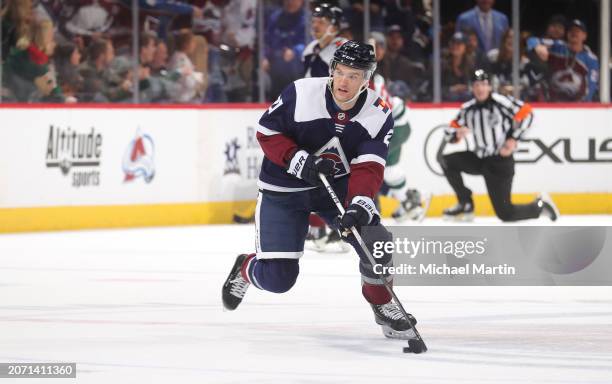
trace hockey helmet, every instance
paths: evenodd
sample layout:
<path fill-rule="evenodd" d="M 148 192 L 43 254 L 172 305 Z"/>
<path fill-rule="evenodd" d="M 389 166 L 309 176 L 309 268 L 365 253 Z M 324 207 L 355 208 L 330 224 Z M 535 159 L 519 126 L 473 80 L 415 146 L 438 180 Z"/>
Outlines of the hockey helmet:
<path fill-rule="evenodd" d="M 340 24 L 343 17 L 343 13 L 341 8 L 333 5 L 329 3 L 321 3 L 315 7 L 312 13 L 312 17 L 317 17 L 324 18 L 328 19 L 330 23 L 340 29 Z"/>
<path fill-rule="evenodd" d="M 366 71 L 366 79 L 369 79 L 376 69 L 377 64 L 374 49 L 372 45 L 357 41 L 351 40 L 346 42 L 336 49 L 331 64 L 331 68 L 333 71 L 338 64 L 342 64 L 356 69 L 360 69 Z"/>
<path fill-rule="evenodd" d="M 473 73 L 471 78 L 472 82 L 479 81 L 489 81 L 489 74 L 483 69 L 476 69 Z"/>

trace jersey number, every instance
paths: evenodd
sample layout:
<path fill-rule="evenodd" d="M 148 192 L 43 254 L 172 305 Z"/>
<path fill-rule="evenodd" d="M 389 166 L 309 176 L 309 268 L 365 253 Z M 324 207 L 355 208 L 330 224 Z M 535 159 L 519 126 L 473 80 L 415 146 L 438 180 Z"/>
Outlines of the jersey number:
<path fill-rule="evenodd" d="M 393 134 L 393 130 L 390 130 L 385 136 L 383 140 L 384 144 L 388 145 L 386 146 L 388 147 L 390 143 L 391 138 Z"/>
<path fill-rule="evenodd" d="M 274 103 L 270 106 L 268 110 L 268 114 L 273 114 L 271 113 L 283 104 L 283 102 L 280 95 Z"/>

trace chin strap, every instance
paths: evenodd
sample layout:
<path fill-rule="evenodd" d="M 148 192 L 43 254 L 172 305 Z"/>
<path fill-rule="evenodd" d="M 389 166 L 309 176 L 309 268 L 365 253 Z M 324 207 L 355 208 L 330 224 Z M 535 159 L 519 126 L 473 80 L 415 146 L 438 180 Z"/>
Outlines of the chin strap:
<path fill-rule="evenodd" d="M 331 37 L 331 39 L 325 45 L 326 47 L 337 34 L 337 32 L 332 32 L 333 26 L 329 25 L 326 29 L 325 33 L 321 37 L 318 41 L 319 45 L 323 48 L 324 48 L 324 43 L 327 38 Z"/>
<path fill-rule="evenodd" d="M 363 93 L 368 87 L 369 79 L 364 81 L 364 83 L 360 88 L 358 92 L 349 100 L 343 102 L 336 99 L 336 98 L 333 91 L 333 79 L 331 75 L 328 79 L 327 86 L 330 92 L 335 103 L 339 106 L 343 104 L 349 104 L 351 103 L 359 97 L 361 93 Z"/>

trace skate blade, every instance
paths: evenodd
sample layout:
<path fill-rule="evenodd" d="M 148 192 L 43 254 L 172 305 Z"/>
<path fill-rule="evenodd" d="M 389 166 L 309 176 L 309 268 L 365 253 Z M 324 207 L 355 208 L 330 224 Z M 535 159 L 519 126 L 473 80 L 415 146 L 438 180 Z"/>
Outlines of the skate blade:
<path fill-rule="evenodd" d="M 388 326 L 386 325 L 381 325 L 382 330 L 383 334 L 386 338 L 392 339 L 405 340 L 416 339 L 416 335 L 412 329 L 411 329 L 404 331 L 398 331 L 394 330 Z"/>

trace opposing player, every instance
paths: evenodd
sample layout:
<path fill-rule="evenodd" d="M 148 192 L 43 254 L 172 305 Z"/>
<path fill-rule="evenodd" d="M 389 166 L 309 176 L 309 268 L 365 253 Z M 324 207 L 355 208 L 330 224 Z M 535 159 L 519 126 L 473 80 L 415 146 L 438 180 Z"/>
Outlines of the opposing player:
<path fill-rule="evenodd" d="M 372 199 L 378 191 L 382 182 L 389 141 L 393 132 L 393 121 L 390 108 L 367 85 L 376 67 L 373 46 L 349 40 L 335 52 L 331 65 L 333 75 L 328 78 L 310 78 L 298 80 L 288 86 L 260 119 L 257 138 L 265 154 L 258 183 L 259 189 L 256 219 L 256 253 L 239 255 L 222 288 L 222 297 L 225 308 L 233 310 L 239 306 L 249 286 L 275 293 L 287 292 L 294 285 L 299 273 L 299 259 L 303 254 L 309 214 L 316 211 L 331 226 L 344 231 L 354 226 L 361 232 L 363 226 L 369 225 L 373 230 L 365 241 L 370 245 L 375 241 L 388 241 L 392 236 L 380 223 L 380 217 Z M 376 323 L 381 325 L 385 336 L 395 338 L 409 338 L 411 334 L 410 323 L 417 323 L 413 316 L 405 317 L 391 297 L 353 236 L 347 234 L 346 239 L 358 252 L 363 295 L 373 310 Z M 325 175 L 347 208 L 343 216 L 339 218 L 335 205 L 320 181 L 319 174 Z M 391 255 L 387 254 L 378 260 L 383 266 L 392 264 Z M 393 276 L 384 275 L 388 282 Z"/>
<path fill-rule="evenodd" d="M 398 96 L 399 92 L 389 92 L 385 78 L 377 71 L 371 78 L 370 87 L 385 101 L 392 106 L 392 113 L 394 121 L 394 133 L 390 143 L 386 166 L 384 174 L 385 194 L 395 199 L 400 203 L 397 209 L 392 213 L 392 217 L 399 221 L 410 219 L 419 221 L 423 219 L 431 200 L 431 194 L 424 195 L 418 189 L 410 188 L 406 180 L 406 173 L 399 165 L 403 145 L 409 138 L 411 131 L 408 108 L 404 98 Z M 370 41 L 375 47 L 377 62 L 381 62 L 384 58 L 386 51 L 386 38 L 381 32 L 371 32 Z"/>
<path fill-rule="evenodd" d="M 493 92 L 489 80 L 488 74 L 480 68 L 473 73 L 472 80 L 473 99 L 463 104 L 456 118 L 451 123 L 447 133 L 447 141 L 458 142 L 469 134 L 473 134 L 476 147 L 470 150 L 448 154 L 440 157 L 441 166 L 449 183 L 457 195 L 458 203 L 454 206 L 443 211 L 445 219 L 468 221 L 473 219 L 474 204 L 472 198 L 472 192 L 463 183 L 462 173 L 483 175 L 488 193 L 496 215 L 503 221 L 513 221 L 536 218 L 545 213 L 553 222 L 558 218 L 558 212 L 553 201 L 546 195 L 542 195 L 529 204 L 512 204 L 511 191 L 515 168 L 513 154 L 522 135 L 530 126 L 533 119 L 532 109 L 530 105 L 519 100 Z"/>

